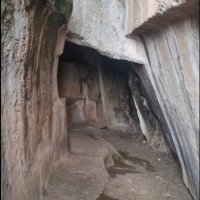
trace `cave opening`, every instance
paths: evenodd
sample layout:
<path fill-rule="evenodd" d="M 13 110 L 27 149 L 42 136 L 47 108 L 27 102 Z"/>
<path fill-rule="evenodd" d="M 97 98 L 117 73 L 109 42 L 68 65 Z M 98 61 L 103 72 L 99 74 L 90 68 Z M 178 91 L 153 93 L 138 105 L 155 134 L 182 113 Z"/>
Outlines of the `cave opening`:
<path fill-rule="evenodd" d="M 77 125 L 81 123 L 91 121 L 97 123 L 100 129 L 104 129 L 125 130 L 131 133 L 140 132 L 140 129 L 138 116 L 134 101 L 132 96 L 132 92 L 129 85 L 129 76 L 130 71 L 134 77 L 138 91 L 142 92 L 137 73 L 135 73 L 131 65 L 128 61 L 109 58 L 88 47 L 79 46 L 70 42 L 66 42 L 63 54 L 60 56 L 58 68 L 58 92 L 60 97 L 66 98 L 67 121 L 68 127 Z"/>
<path fill-rule="evenodd" d="M 57 79 L 58 83 L 58 93 L 60 97 L 66 99 L 66 123 L 68 129 L 82 126 L 85 124 L 89 124 L 96 129 L 92 135 L 99 135 L 104 129 L 109 130 L 122 131 L 129 134 L 129 135 L 138 134 L 143 136 L 146 143 L 154 149 L 154 150 L 164 152 L 169 151 L 169 148 L 166 142 L 167 140 L 162 127 L 158 118 L 154 112 L 152 98 L 146 95 L 145 89 L 143 86 L 143 81 L 148 81 L 140 77 L 144 70 L 143 65 L 125 60 L 118 60 L 102 55 L 96 50 L 89 47 L 82 46 L 66 41 L 65 44 L 63 53 L 59 59 Z M 68 135 L 70 135 L 70 130 Z"/>
<path fill-rule="evenodd" d="M 157 189 L 162 192 L 161 198 L 170 197 L 175 198 L 182 191 L 182 198 L 191 199 L 191 195 L 186 189 L 183 183 L 180 166 L 177 165 L 176 159 L 168 146 L 160 119 L 154 112 L 153 97 L 147 96 L 143 84 L 147 80 L 140 76 L 141 71 L 144 71 L 144 67 L 139 64 L 124 60 L 113 59 L 101 54 L 92 48 L 82 46 L 66 41 L 63 53 L 59 58 L 57 78 L 58 92 L 60 98 L 66 99 L 66 119 L 68 143 L 68 156 L 67 161 L 60 164 L 61 168 L 57 167 L 52 174 L 57 174 L 61 177 L 55 182 L 57 187 L 64 187 L 66 184 L 74 186 L 64 190 L 69 191 L 70 198 L 75 197 L 83 190 L 93 199 L 99 200 L 104 199 L 133 199 L 128 193 L 130 185 L 134 186 L 146 199 L 156 199 Z M 111 186 L 120 183 L 121 187 L 119 190 Z M 175 185 L 179 183 L 178 189 L 174 187 L 169 189 L 170 184 Z M 119 198 L 115 195 L 120 191 Z M 54 195 L 49 188 L 50 195 Z M 150 187 L 156 187 L 156 191 Z M 111 177 L 107 183 L 108 176 Z M 89 189 L 92 185 L 93 191 Z M 100 187 L 102 193 L 98 192 Z M 149 193 L 151 193 L 151 198 L 149 198 Z M 88 174 L 92 175 L 89 179 Z M 166 184 L 166 187 L 161 184 Z M 68 177 L 63 179 L 64 176 Z M 147 192 L 142 194 L 143 191 Z"/>

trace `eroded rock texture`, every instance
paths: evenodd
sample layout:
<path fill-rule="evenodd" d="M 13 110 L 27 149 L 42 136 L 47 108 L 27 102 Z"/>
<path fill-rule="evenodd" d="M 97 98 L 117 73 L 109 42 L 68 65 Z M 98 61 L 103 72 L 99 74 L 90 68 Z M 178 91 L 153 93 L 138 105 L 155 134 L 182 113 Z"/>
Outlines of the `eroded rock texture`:
<path fill-rule="evenodd" d="M 102 56 L 94 50 L 87 48 L 78 46 L 70 43 L 66 43 L 66 47 L 61 59 L 58 70 L 58 84 L 59 96 L 66 97 L 67 105 L 68 126 L 71 126 L 76 124 L 85 122 L 86 120 L 98 122 L 99 128 L 108 128 L 118 130 L 128 130 L 133 133 L 138 131 L 138 119 L 135 107 L 132 98 L 131 91 L 128 85 L 129 71 L 127 70 L 122 70 L 122 67 L 127 64 L 122 61 L 121 62 Z"/>
<path fill-rule="evenodd" d="M 1 190 L 3 199 L 41 199 L 45 194 L 48 175 L 52 167 L 63 153 L 68 154 L 67 128 L 89 121 L 99 126 L 95 128 L 97 134 L 100 128 L 128 130 L 133 133 L 141 131 L 146 137 L 148 144 L 156 150 L 167 151 L 165 140 L 177 156 L 181 164 L 184 182 L 195 199 L 199 199 L 199 126 L 198 99 L 199 71 L 199 4 L 198 0 L 133 0 L 86 0 L 82 1 L 74 0 L 74 7 L 70 23 L 69 21 L 72 9 L 72 0 L 36 0 L 12 1 L 2 0 L 2 51 L 1 55 L 2 61 L 2 86 L 1 131 L 2 185 Z M 63 51 L 65 39 L 80 46 L 66 42 L 66 49 Z M 63 53 L 61 57 L 58 69 L 58 56 Z M 98 135 L 89 135 L 94 139 L 98 139 Z M 124 60 L 118 62 L 112 58 Z M 87 48 L 91 47 L 97 51 Z"/>
<path fill-rule="evenodd" d="M 162 151 L 168 151 L 168 147 L 167 147 L 163 136 L 164 136 L 162 128 L 159 121 L 154 113 L 151 109 L 147 102 L 145 92 L 143 87 L 139 78 L 135 72 L 130 70 L 129 75 L 129 86 L 131 90 L 133 99 L 136 107 L 139 120 L 140 126 L 142 132 L 145 136 L 149 145 L 155 150 Z"/>
<path fill-rule="evenodd" d="M 72 42 L 78 44 L 88 46 L 92 48 L 96 49 L 104 55 L 111 57 L 120 59 L 124 59 L 134 61 L 139 63 L 143 63 L 145 58 L 144 55 L 144 50 L 138 37 L 136 37 L 133 39 L 128 39 L 125 37 L 126 33 L 126 16 L 128 15 L 126 7 L 126 1 L 114 0 L 112 2 L 104 0 L 103 1 L 95 0 L 94 1 L 88 0 L 85 1 L 80 4 L 78 0 L 74 0 L 74 7 L 69 25 L 69 28 L 67 34 L 67 39 Z"/>
<path fill-rule="evenodd" d="M 71 41 L 78 44 L 95 48 L 104 55 L 114 58 L 128 60 L 140 64 L 140 65 L 133 64 L 132 67 L 139 77 L 144 89 L 144 97 L 147 102 L 148 108 L 153 113 L 153 117 L 158 124 L 154 124 L 159 132 L 163 132 L 170 147 L 177 155 L 182 168 L 184 182 L 191 192 L 195 199 L 199 199 L 199 125 L 198 103 L 199 67 L 199 13 L 199 1 L 195 0 L 188 1 L 184 0 L 176 1 L 143 1 L 125 1 L 115 0 L 111 2 L 86 0 L 81 4 L 74 0 L 74 9 L 67 33 L 67 40 Z M 156 131 L 146 131 L 146 125 L 152 117 L 145 121 L 145 112 L 140 112 L 140 125 L 141 129 L 147 138 L 152 138 L 152 134 L 157 133 Z M 144 101 L 139 98 L 134 102 Z"/>
<path fill-rule="evenodd" d="M 58 56 L 62 53 L 64 42 L 66 29 L 72 9 L 72 1 L 55 1 L 55 7 L 48 1 L 8 1 L 4 0 L 2 3 L 2 51 L 1 55 L 2 61 L 1 73 L 2 85 L 1 101 L 2 105 L 1 113 L 2 121 L 2 127 L 1 131 L 2 147 L 1 151 L 2 163 L 1 173 L 2 175 L 2 199 L 40 199 L 48 173 L 52 165 L 59 156 L 66 141 L 66 134 L 65 99 L 58 98 L 57 89 L 57 68 Z M 66 6 L 62 11 L 63 6 Z"/>

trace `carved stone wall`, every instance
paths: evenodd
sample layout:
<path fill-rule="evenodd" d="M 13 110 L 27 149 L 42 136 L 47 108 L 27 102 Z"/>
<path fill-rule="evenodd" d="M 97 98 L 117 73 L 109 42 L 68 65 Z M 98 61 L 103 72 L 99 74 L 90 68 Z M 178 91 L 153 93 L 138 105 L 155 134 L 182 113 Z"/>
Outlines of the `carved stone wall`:
<path fill-rule="evenodd" d="M 1 56 L 2 60 L 1 75 L 2 90 L 1 97 L 1 119 L 2 129 L 1 138 L 2 148 L 1 150 L 2 164 L 1 172 L 2 176 L 2 199 L 40 199 L 45 190 L 45 183 L 48 173 L 66 145 L 66 134 L 65 99 L 59 98 L 57 88 L 57 71 L 58 57 L 63 51 L 66 30 L 72 8 L 72 1 L 62 1 L 56 2 L 54 6 L 49 1 L 5 1 L 2 2 L 2 51 Z M 62 12 L 62 4 L 66 7 Z"/>

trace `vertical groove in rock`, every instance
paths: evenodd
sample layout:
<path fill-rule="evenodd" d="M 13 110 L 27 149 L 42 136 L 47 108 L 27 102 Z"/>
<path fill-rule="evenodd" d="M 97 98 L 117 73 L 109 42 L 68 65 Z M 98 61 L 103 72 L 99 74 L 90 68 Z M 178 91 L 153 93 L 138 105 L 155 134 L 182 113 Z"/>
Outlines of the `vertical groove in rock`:
<path fill-rule="evenodd" d="M 54 70 L 57 64 L 59 54 L 63 51 L 55 45 L 59 45 L 58 40 L 64 45 L 66 26 L 69 16 L 70 18 L 71 1 L 65 1 L 69 7 L 69 11 L 60 13 L 47 5 L 45 1 L 21 1 L 13 3 L 4 0 L 2 3 L 2 43 L 3 49 L 1 56 L 3 62 L 1 71 L 2 73 L 2 128 L 3 156 L 4 164 L 2 168 L 2 199 L 9 199 L 40 199 L 41 190 L 45 183 L 46 178 L 52 164 L 61 153 L 66 136 L 65 115 L 64 109 L 65 107 L 65 99 L 59 99 L 54 90 L 58 90 L 52 85 L 56 82 L 57 71 Z M 63 26 L 65 30 L 61 32 L 60 36 L 58 37 L 60 30 Z M 60 52 L 55 52 L 56 47 Z"/>

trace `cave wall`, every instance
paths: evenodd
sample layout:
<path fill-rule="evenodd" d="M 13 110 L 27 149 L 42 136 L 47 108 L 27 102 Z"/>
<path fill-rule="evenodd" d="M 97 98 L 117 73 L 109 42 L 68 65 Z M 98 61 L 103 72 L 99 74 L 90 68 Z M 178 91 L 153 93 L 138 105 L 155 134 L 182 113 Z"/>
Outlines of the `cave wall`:
<path fill-rule="evenodd" d="M 192 0 L 169 0 L 145 1 L 129 1 L 113 0 L 111 4 L 109 1 L 85 0 L 80 4 L 79 0 L 74 0 L 74 9 L 67 33 L 67 40 L 83 46 L 88 46 L 98 50 L 102 54 L 112 58 L 128 60 L 140 64 L 140 67 L 132 66 L 139 76 L 144 88 L 147 104 L 153 115 L 160 124 L 171 149 L 177 154 L 182 168 L 184 182 L 195 198 L 199 199 L 199 142 L 198 88 L 199 82 L 199 23 L 198 16 L 199 8 L 198 1 Z M 57 89 L 57 70 L 58 56 L 62 53 L 67 25 L 71 12 L 71 0 L 66 1 L 56 0 L 54 5 L 47 1 L 11 1 L 3 0 L 2 5 L 1 17 L 2 27 L 2 49 L 1 56 L 2 60 L 1 75 L 2 82 L 1 109 L 1 141 L 2 147 L 1 151 L 2 165 L 1 169 L 2 177 L 2 199 L 31 199 L 39 199 L 45 192 L 45 185 L 48 173 L 51 168 L 67 145 L 66 114 L 66 97 L 59 97 Z M 88 87 L 84 83 L 85 92 L 97 90 L 93 87 L 94 77 Z M 100 98 L 97 105 L 97 112 L 103 109 L 103 103 Z M 147 124 L 149 117 L 144 117 L 148 112 L 139 111 Z M 96 104 L 97 99 L 88 95 L 82 98 L 91 99 Z M 137 108 L 137 102 L 142 102 L 140 98 L 134 99 Z M 92 117 L 90 110 L 86 111 L 87 115 Z M 134 85 L 129 85 L 132 90 L 134 96 Z M 90 62 L 95 61 L 88 55 Z M 105 120 L 101 120 L 102 125 L 107 122 Z"/>
<path fill-rule="evenodd" d="M 126 14 L 127 12 L 126 19 L 126 35 L 130 35 L 133 32 L 135 32 L 135 29 L 142 26 L 144 23 L 150 19 L 152 19 L 157 16 L 158 16 L 158 18 L 167 10 L 171 8 L 176 7 L 188 1 L 186 0 L 150 0 L 152 1 L 146 0 L 134 0 L 136 1 L 130 0 L 125 0 L 126 4 Z M 194 0 L 189 0 L 192 1 Z"/>
<path fill-rule="evenodd" d="M 71 18 L 69 23 L 67 35 L 67 40 L 80 45 L 87 46 L 93 48 L 97 50 L 102 54 L 112 58 L 128 60 L 134 62 L 143 64 L 147 62 L 143 47 L 140 40 L 137 35 L 131 39 L 124 36 L 129 35 L 132 31 L 134 29 L 142 24 L 150 18 L 163 12 L 169 8 L 177 6 L 187 0 L 150 0 L 152 1 L 144 0 L 112 0 L 112 2 L 104 0 L 86 0 L 80 4 L 79 0 L 74 0 L 74 7 Z"/>
<path fill-rule="evenodd" d="M 198 52 L 199 54 L 198 24 L 198 18 L 189 16 L 179 23 L 175 23 L 166 27 L 160 27 L 157 32 L 150 35 L 143 35 L 144 42 L 146 46 L 149 58 L 150 65 L 145 66 L 147 73 L 140 72 L 140 76 L 143 80 L 148 73 L 149 77 L 155 92 L 154 94 L 149 90 L 149 86 L 145 85 L 150 99 L 155 94 L 157 103 L 153 102 L 155 104 L 159 104 L 159 106 L 154 108 L 155 113 L 157 113 L 157 116 L 161 116 L 162 125 L 164 126 L 167 133 L 168 140 L 171 147 L 177 154 L 181 164 L 182 168 L 184 182 L 194 196 L 198 196 L 199 190 L 199 128 L 199 96 L 198 88 L 199 86 L 199 59 Z M 158 109 L 162 109 L 159 112 Z"/>
<path fill-rule="evenodd" d="M 63 97 L 67 97 L 68 126 L 88 120 L 96 121 L 100 129 L 101 128 L 105 128 L 125 130 L 135 133 L 136 131 L 140 131 L 136 109 L 133 101 L 131 97 L 131 92 L 128 85 L 128 67 L 126 61 L 120 61 L 103 56 L 95 50 L 87 47 L 85 47 L 66 41 L 66 43 L 63 54 L 60 58 L 60 62 L 58 70 L 58 81 L 59 95 Z"/>
<path fill-rule="evenodd" d="M 144 84 L 142 84 L 141 80 L 135 71 L 139 71 L 137 70 L 132 70 L 132 71 L 129 72 L 129 86 L 131 90 L 132 93 L 132 97 L 134 101 L 137 112 L 138 117 L 141 131 L 145 136 L 148 144 L 156 151 L 169 152 L 169 149 L 167 145 L 165 140 L 165 136 L 161 125 L 159 120 L 153 111 L 147 100 L 146 93 L 143 87 Z M 144 80 L 148 77 L 142 76 L 142 79 Z M 136 68 L 140 68 L 141 67 L 135 66 L 134 67 L 134 69 Z M 134 65 L 132 62 L 131 65 Z"/>
<path fill-rule="evenodd" d="M 162 126 L 165 131 L 165 135 L 171 148 L 177 155 L 181 165 L 183 175 L 183 179 L 193 196 L 197 199 L 199 198 L 199 111 L 199 40 L 199 6 L 197 1 L 189 1 L 175 8 L 171 8 L 161 15 L 149 20 L 133 31 L 133 34 L 139 34 L 145 48 L 147 56 L 149 60 L 149 64 L 142 67 L 136 67 L 135 70 L 140 77 L 146 90 L 146 95 L 149 103 L 152 109 L 161 122 Z"/>
<path fill-rule="evenodd" d="M 67 39 L 77 44 L 94 48 L 102 54 L 112 58 L 128 60 L 140 64 L 140 68 L 134 65 L 132 67 L 138 74 L 145 91 L 145 98 L 149 107 L 159 124 L 171 149 L 175 152 L 180 162 L 183 174 L 183 180 L 195 199 L 199 199 L 199 133 L 199 116 L 198 112 L 199 108 L 198 102 L 199 102 L 198 92 L 199 86 L 199 20 L 199 1 L 195 0 L 183 0 L 177 1 L 173 0 L 141 1 L 124 1 L 116 0 L 111 3 L 107 1 L 97 1 L 87 0 L 81 5 L 75 0 L 74 11 L 68 28 Z"/>
<path fill-rule="evenodd" d="M 65 97 L 66 99 L 68 127 L 88 121 L 97 121 L 97 112 L 96 105 L 100 98 L 100 91 L 98 77 L 98 72 L 96 67 L 88 64 L 73 62 L 60 62 L 58 69 L 58 89 L 60 97 Z M 65 57 L 65 53 L 63 56 Z"/>
<path fill-rule="evenodd" d="M 104 119 L 106 127 L 110 129 L 123 130 L 127 130 L 133 133 L 137 132 L 137 121 L 134 115 L 136 112 L 135 106 L 133 106 L 132 107 L 130 98 L 131 96 L 131 92 L 128 85 L 128 81 L 129 77 L 128 72 L 125 72 L 119 69 L 121 67 L 122 69 L 123 65 L 124 64 L 118 66 L 119 68 L 116 67 L 117 63 L 117 61 L 112 61 L 107 58 L 107 62 L 104 61 L 99 68 L 100 84 L 101 96 L 103 112 Z"/>
<path fill-rule="evenodd" d="M 5 1 L 2 2 L 2 10 L 1 14 L 2 18 L 2 48 L 1 57 L 2 61 L 1 74 L 1 91 L 1 141 L 2 147 L 1 152 L 2 164 L 1 171 L 2 177 L 1 182 L 2 184 L 1 189 L 2 199 L 39 199 L 45 192 L 45 184 L 47 179 L 47 175 L 53 165 L 58 158 L 67 143 L 66 138 L 66 129 L 65 98 L 58 98 L 57 85 L 57 70 L 58 56 L 62 53 L 63 49 L 67 25 L 71 13 L 72 5 L 72 1 L 60 1 L 55 3 L 55 7 L 46 1 Z M 66 7 L 62 11 L 62 5 Z"/>
<path fill-rule="evenodd" d="M 72 48 L 63 53 L 62 58 L 66 60 L 59 63 L 58 72 L 58 86 L 59 96 L 66 98 L 68 127 L 77 125 L 78 124 L 90 121 L 97 121 L 99 128 L 106 128 L 120 130 L 127 130 L 133 133 L 139 130 L 137 114 L 134 104 L 131 104 L 131 92 L 128 85 L 128 71 L 122 71 L 120 68 L 124 65 L 116 60 L 111 59 L 98 55 L 96 58 L 95 65 L 90 65 L 86 60 L 88 60 L 86 50 L 84 48 L 79 52 L 81 56 L 76 56 L 72 53 L 73 49 L 80 48 L 76 45 L 72 45 Z M 85 63 L 84 60 L 80 62 L 80 57 L 85 58 Z M 75 60 L 71 59 L 75 57 L 77 58 Z M 90 53 L 94 54 L 94 50 Z M 69 58 L 69 54 L 71 54 L 71 58 Z M 67 61 L 67 57 L 71 62 Z M 85 54 L 86 57 L 82 56 Z"/>

